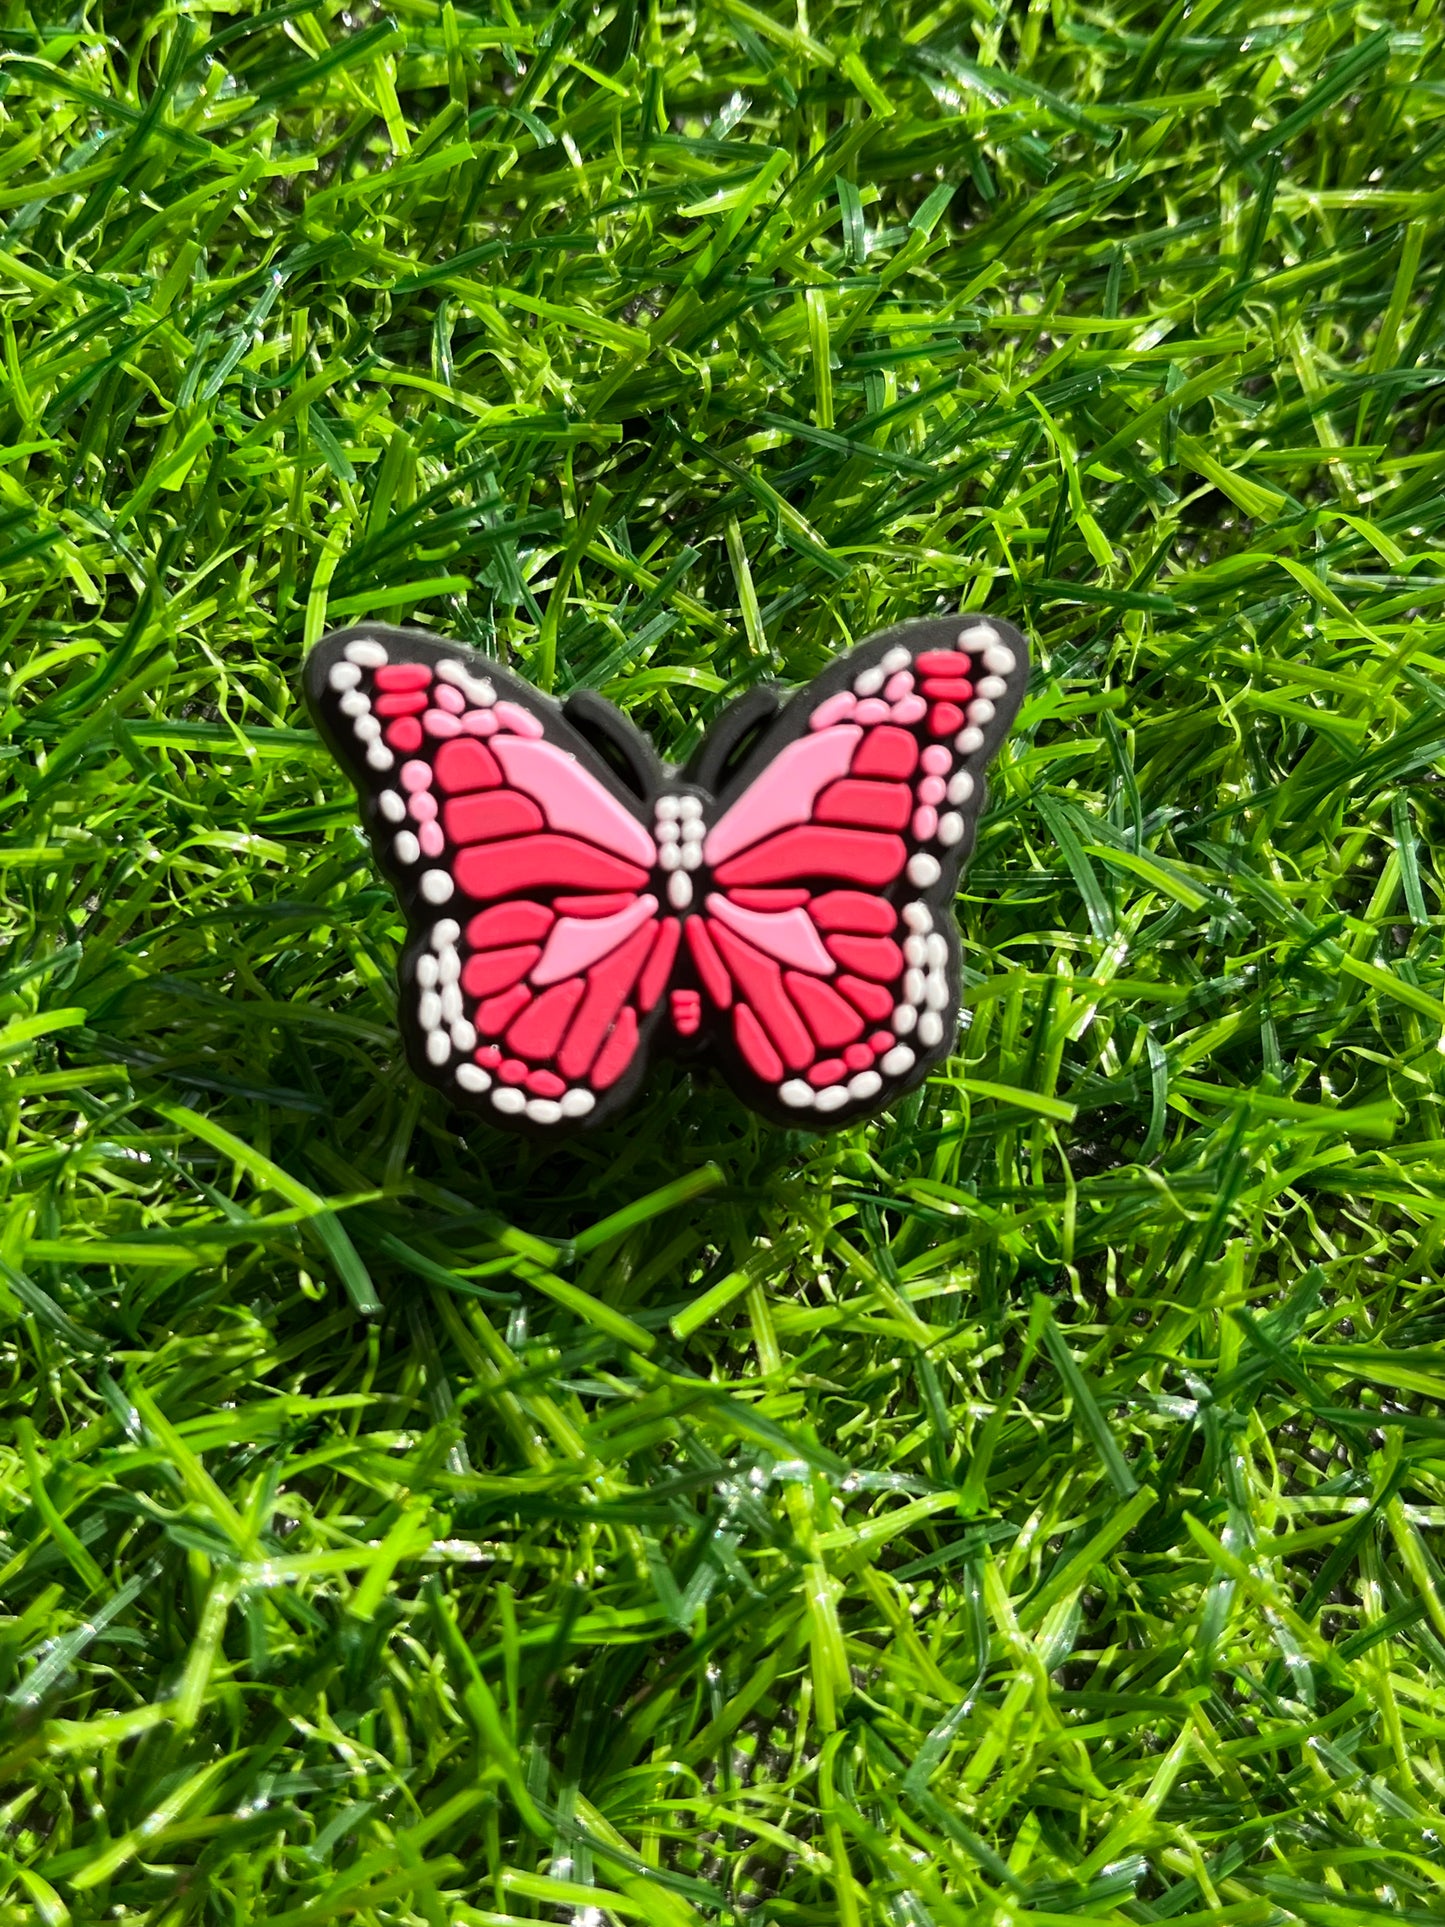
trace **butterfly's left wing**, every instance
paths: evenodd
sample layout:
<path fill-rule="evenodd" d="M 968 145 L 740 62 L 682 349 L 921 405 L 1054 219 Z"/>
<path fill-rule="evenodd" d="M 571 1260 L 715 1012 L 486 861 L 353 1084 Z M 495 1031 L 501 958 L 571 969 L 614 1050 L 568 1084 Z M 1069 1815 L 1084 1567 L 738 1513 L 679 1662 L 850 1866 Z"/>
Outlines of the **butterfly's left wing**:
<path fill-rule="evenodd" d="M 306 691 L 316 721 L 358 789 L 365 826 L 408 919 L 410 937 L 399 970 L 402 1027 L 413 1068 L 454 1100 L 502 1123 L 547 1135 L 595 1122 L 624 1103 L 644 1074 L 652 1033 L 663 1016 L 678 924 L 659 915 L 658 850 L 638 803 L 554 702 L 471 652 L 418 633 L 370 625 L 324 638 L 306 659 Z M 623 747 L 644 760 L 651 755 L 640 739 Z M 641 774 L 646 788 L 660 775 L 654 763 Z"/>
<path fill-rule="evenodd" d="M 986 766 L 1010 724 L 1026 689 L 1029 656 L 1024 636 L 1002 621 L 954 617 L 903 624 L 860 645 L 790 701 L 719 798 L 703 845 L 704 895 L 684 934 L 707 997 L 715 1058 L 743 1100 L 777 1121 L 826 1128 L 848 1124 L 919 1082 L 953 1046 L 959 1007 L 959 945 L 952 904 L 984 799 Z"/>

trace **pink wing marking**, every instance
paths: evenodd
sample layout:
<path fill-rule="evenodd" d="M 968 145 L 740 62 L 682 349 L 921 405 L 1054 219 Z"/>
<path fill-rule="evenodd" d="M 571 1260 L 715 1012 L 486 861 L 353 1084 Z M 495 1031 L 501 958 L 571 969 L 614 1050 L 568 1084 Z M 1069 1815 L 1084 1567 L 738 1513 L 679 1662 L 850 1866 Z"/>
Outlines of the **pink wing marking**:
<path fill-rule="evenodd" d="M 849 690 L 840 690 L 820 704 L 810 717 L 810 728 L 815 731 L 821 731 L 854 714 L 858 706 L 858 698 Z"/>
<path fill-rule="evenodd" d="M 788 745 L 713 826 L 704 844 L 704 861 L 713 868 L 763 838 L 809 820 L 818 794 L 827 784 L 846 774 L 862 730 L 852 725 L 825 729 Z"/>
<path fill-rule="evenodd" d="M 499 726 L 509 729 L 519 737 L 535 739 L 543 737 L 543 724 L 526 709 L 512 702 L 504 700 L 496 703 L 494 712 Z"/>
<path fill-rule="evenodd" d="M 575 834 L 650 869 L 656 861 L 656 848 L 649 832 L 574 757 L 551 742 L 499 736 L 492 739 L 491 749 L 501 764 L 509 782 L 540 806 L 552 830 Z"/>
<path fill-rule="evenodd" d="M 824 947 L 807 912 L 799 906 L 779 913 L 764 913 L 739 906 L 720 892 L 712 892 L 706 900 L 706 910 L 767 954 L 783 963 L 824 975 L 831 975 L 835 968 L 833 960 Z"/>
<path fill-rule="evenodd" d="M 531 974 L 531 981 L 539 986 L 552 984 L 585 971 L 655 916 L 659 906 L 656 898 L 648 894 L 637 898 L 629 907 L 611 916 L 593 919 L 563 917 L 552 928 L 543 955 Z"/>

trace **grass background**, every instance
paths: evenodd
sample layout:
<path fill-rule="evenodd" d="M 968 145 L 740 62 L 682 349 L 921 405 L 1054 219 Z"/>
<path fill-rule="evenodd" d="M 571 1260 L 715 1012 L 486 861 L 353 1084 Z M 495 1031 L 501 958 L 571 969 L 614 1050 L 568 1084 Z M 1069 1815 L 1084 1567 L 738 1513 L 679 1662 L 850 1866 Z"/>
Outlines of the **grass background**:
<path fill-rule="evenodd" d="M 1445 69 L 1432 5 L 1095 2 L 625 5 L 89 6 L 48 16 L 13 3 L 0 33 L 0 829 L 0 1927 L 768 1923 L 780 1927 L 1224 1919 L 1330 1927 L 1445 1918 L 1445 1358 L 1441 794 Z M 956 1060 L 896 1114 L 835 1141 L 774 1134 L 669 1072 L 616 1130 L 551 1153 L 460 1121 L 399 1066 L 391 974 L 402 928 L 297 697 L 302 652 L 327 626 L 372 615 L 462 636 L 552 688 L 599 687 L 680 759 L 724 701 L 762 676 L 796 681 L 885 621 L 955 606 L 1000 611 L 1032 632 L 1040 666 L 961 897 L 970 1007 Z"/>

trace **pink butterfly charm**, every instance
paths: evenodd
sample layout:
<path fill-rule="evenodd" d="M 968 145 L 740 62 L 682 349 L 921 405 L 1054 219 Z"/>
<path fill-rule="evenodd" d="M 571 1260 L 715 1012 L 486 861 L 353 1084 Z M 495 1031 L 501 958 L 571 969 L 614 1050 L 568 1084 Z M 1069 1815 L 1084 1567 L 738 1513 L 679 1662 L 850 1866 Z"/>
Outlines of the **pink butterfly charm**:
<path fill-rule="evenodd" d="M 849 1124 L 918 1083 L 952 1046 L 958 1015 L 958 938 L 951 905 L 984 797 L 984 769 L 1019 707 L 1029 671 L 1025 638 L 999 620 L 959 617 L 910 622 L 868 639 L 786 702 L 756 689 L 723 714 L 688 767 L 673 773 L 614 707 L 585 692 L 560 705 L 475 653 L 420 632 L 369 625 L 328 635 L 307 658 L 306 693 L 319 727 L 359 791 L 365 825 L 411 927 L 400 973 L 402 1022 L 417 1074 L 496 1122 L 547 1135 L 596 1126 L 634 1095 L 654 1053 L 667 1048 L 716 1067 L 739 1097 L 775 1123 L 819 1129 Z"/>

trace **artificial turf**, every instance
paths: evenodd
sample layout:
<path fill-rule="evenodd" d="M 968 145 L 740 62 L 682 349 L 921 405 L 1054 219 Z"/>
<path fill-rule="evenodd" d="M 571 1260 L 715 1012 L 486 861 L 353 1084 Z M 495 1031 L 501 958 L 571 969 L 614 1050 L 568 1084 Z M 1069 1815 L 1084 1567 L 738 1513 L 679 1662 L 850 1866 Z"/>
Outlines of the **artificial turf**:
<path fill-rule="evenodd" d="M 1445 1918 L 1445 1384 L 1442 885 L 1445 69 L 1429 1 L 784 5 L 308 5 L 5 10 L 0 40 L 0 664 L 7 682 L 0 736 L 0 1927 L 769 1923 L 767 1927 L 1211 1920 L 1332 1927 Z M 667 1069 L 623 1125 L 551 1152 L 460 1119 L 400 1065 L 392 974 L 402 925 L 297 695 L 303 650 L 329 627 L 373 615 L 463 637 L 552 689 L 600 688 L 680 759 L 728 698 L 764 677 L 796 682 L 885 621 L 957 607 L 998 611 L 1032 633 L 1039 665 L 962 893 L 968 1016 L 949 1070 L 876 1124 L 833 1139 L 780 1135 Z"/>

